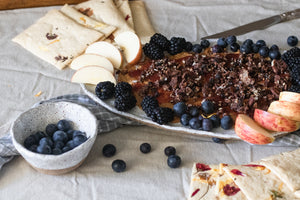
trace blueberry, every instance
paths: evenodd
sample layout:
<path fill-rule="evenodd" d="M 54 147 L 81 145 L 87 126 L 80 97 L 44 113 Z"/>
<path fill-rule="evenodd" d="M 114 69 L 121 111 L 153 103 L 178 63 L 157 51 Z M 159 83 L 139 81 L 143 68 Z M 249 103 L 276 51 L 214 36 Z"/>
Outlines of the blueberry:
<path fill-rule="evenodd" d="M 213 113 L 214 111 L 214 104 L 213 102 L 209 100 L 204 100 L 206 101 L 202 102 L 201 107 L 204 113 L 209 114 Z"/>
<path fill-rule="evenodd" d="M 212 52 L 215 53 L 221 53 L 225 50 L 220 46 L 218 45 L 214 45 L 212 48 Z"/>
<path fill-rule="evenodd" d="M 217 41 L 217 45 L 218 45 L 223 48 L 226 48 L 228 44 L 227 43 L 225 38 L 223 36 L 221 39 L 220 37 Z"/>
<path fill-rule="evenodd" d="M 258 40 L 256 43 L 256 45 L 260 48 L 264 46 L 266 46 L 266 42 L 263 40 Z"/>
<path fill-rule="evenodd" d="M 227 44 L 232 44 L 237 42 L 237 40 L 236 36 L 232 35 L 230 37 L 229 35 L 226 39 Z"/>
<path fill-rule="evenodd" d="M 270 50 L 269 55 L 270 58 L 272 59 L 276 59 L 277 60 L 281 58 L 281 55 L 279 51 L 277 50 Z"/>
<path fill-rule="evenodd" d="M 164 152 L 166 156 L 175 155 L 176 154 L 176 150 L 175 147 L 171 146 L 167 146 L 164 150 Z"/>
<path fill-rule="evenodd" d="M 180 118 L 180 123 L 185 126 L 189 125 L 189 122 L 192 117 L 188 114 L 183 114 Z"/>
<path fill-rule="evenodd" d="M 36 141 L 38 141 L 42 138 L 47 136 L 46 135 L 44 132 L 40 131 L 39 131 L 35 133 L 34 136 L 36 139 Z"/>
<path fill-rule="evenodd" d="M 253 40 L 249 39 L 246 39 L 243 43 L 243 45 L 250 46 L 253 44 Z"/>
<path fill-rule="evenodd" d="M 224 115 L 226 116 L 222 117 L 221 122 L 221 127 L 226 130 L 230 129 L 233 125 L 233 121 L 231 117 L 228 115 Z"/>
<path fill-rule="evenodd" d="M 59 140 L 64 142 L 64 143 L 68 141 L 68 137 L 67 133 L 61 130 L 56 131 L 53 135 L 52 138 L 54 142 L 56 141 L 60 141 Z"/>
<path fill-rule="evenodd" d="M 73 138 L 73 132 L 74 134 L 75 130 L 68 130 L 67 132 L 68 140 L 72 140 Z"/>
<path fill-rule="evenodd" d="M 114 160 L 112 163 L 112 168 L 114 171 L 120 173 L 118 172 L 122 172 L 125 171 L 126 167 L 126 163 L 122 160 L 116 159 L 118 160 Z"/>
<path fill-rule="evenodd" d="M 73 129 L 72 128 L 70 121 L 63 119 L 64 120 L 60 120 L 57 124 L 57 127 L 59 130 L 66 131 Z"/>
<path fill-rule="evenodd" d="M 203 115 L 199 115 L 198 118 L 201 122 L 204 118 Z"/>
<path fill-rule="evenodd" d="M 191 106 L 189 109 L 189 114 L 193 117 L 197 117 L 198 116 L 200 112 L 198 107 L 195 106 Z"/>
<path fill-rule="evenodd" d="M 220 144 L 225 142 L 227 140 L 223 139 L 214 137 L 212 139 L 213 142 L 218 143 Z"/>
<path fill-rule="evenodd" d="M 44 145 L 40 145 L 38 146 L 36 151 L 38 152 L 36 153 L 47 154 L 51 154 L 52 152 L 52 150 L 50 146 L 46 144 L 42 144 Z"/>
<path fill-rule="evenodd" d="M 258 53 L 259 49 L 259 46 L 255 45 L 257 44 L 252 44 L 251 49 L 252 47 L 252 52 L 254 53 Z"/>
<path fill-rule="evenodd" d="M 53 154 L 56 155 L 62 154 L 64 152 L 59 148 L 54 148 L 52 151 Z"/>
<path fill-rule="evenodd" d="M 26 149 L 27 147 L 27 149 L 31 146 L 38 143 L 38 142 L 34 136 L 35 135 L 32 135 L 28 136 L 24 141 L 24 145 Z"/>
<path fill-rule="evenodd" d="M 140 151 L 145 154 L 150 152 L 151 150 L 151 145 L 148 143 L 144 143 L 140 145 Z"/>
<path fill-rule="evenodd" d="M 178 168 L 180 166 L 181 162 L 181 158 L 177 155 L 170 155 L 169 157 L 168 155 L 167 163 L 170 168 Z"/>
<path fill-rule="evenodd" d="M 190 42 L 186 42 L 185 47 L 184 49 L 188 52 L 192 50 L 193 44 Z"/>
<path fill-rule="evenodd" d="M 203 49 L 205 49 L 209 47 L 210 46 L 210 42 L 207 40 L 205 39 L 200 41 L 202 42 L 200 43 Z"/>
<path fill-rule="evenodd" d="M 116 147 L 112 144 L 108 144 L 104 145 L 104 146 L 102 150 L 102 154 L 106 157 L 111 157 L 115 155 L 116 151 Z"/>
<path fill-rule="evenodd" d="M 34 144 L 27 149 L 33 152 L 37 152 L 37 149 L 38 145 Z"/>
<path fill-rule="evenodd" d="M 180 102 L 176 103 L 173 107 L 173 108 L 175 115 L 180 116 L 184 114 L 185 112 L 186 114 L 187 108 L 187 107 L 185 103 L 183 102 Z"/>
<path fill-rule="evenodd" d="M 252 50 L 250 45 L 248 45 L 244 44 L 240 46 L 240 49 L 241 53 L 247 54 L 251 53 Z"/>
<path fill-rule="evenodd" d="M 87 137 L 82 135 L 78 135 L 73 138 L 74 146 L 76 147 L 80 145 L 86 141 L 87 139 Z"/>
<path fill-rule="evenodd" d="M 52 149 L 54 146 L 54 144 L 51 138 L 49 137 L 44 137 L 40 139 L 39 144 L 40 145 L 49 145 Z"/>
<path fill-rule="evenodd" d="M 237 43 L 234 43 L 230 44 L 230 50 L 234 52 L 236 52 L 240 49 L 240 45 Z"/>
<path fill-rule="evenodd" d="M 199 44 L 194 44 L 192 48 L 192 51 L 196 53 L 201 53 L 202 49 L 202 46 Z"/>
<path fill-rule="evenodd" d="M 289 46 L 293 46 L 292 47 L 297 45 L 298 43 L 298 38 L 295 36 L 289 36 L 287 39 L 287 43 Z"/>
<path fill-rule="evenodd" d="M 58 129 L 56 125 L 57 124 L 49 124 L 47 125 L 45 130 L 47 135 L 51 137 L 53 136 L 54 132 L 56 132 Z"/>
<path fill-rule="evenodd" d="M 76 147 L 73 140 L 69 140 L 66 144 L 64 148 L 63 146 L 63 150 L 65 147 L 69 147 L 70 149 L 70 150 Z"/>
<path fill-rule="evenodd" d="M 269 55 L 269 48 L 266 46 L 264 46 L 259 49 L 259 54 L 263 57 L 268 57 Z"/>
<path fill-rule="evenodd" d="M 274 44 L 270 47 L 270 51 L 275 50 L 275 51 L 279 51 L 279 47 L 275 44 Z"/>
<path fill-rule="evenodd" d="M 68 146 L 66 146 L 62 148 L 62 153 L 64 153 L 70 151 L 72 148 Z"/>
<path fill-rule="evenodd" d="M 78 130 L 74 130 L 73 133 L 73 137 L 71 138 L 73 138 L 79 135 L 84 136 L 86 137 L 86 133 Z"/>
<path fill-rule="evenodd" d="M 61 149 L 66 145 L 63 144 L 65 143 L 59 140 L 57 141 L 55 141 L 54 144 L 54 148 L 58 148 Z"/>
<path fill-rule="evenodd" d="M 208 118 L 204 118 L 202 121 L 202 128 L 204 131 L 208 131 L 212 130 L 213 126 L 212 120 L 211 120 Z"/>
<path fill-rule="evenodd" d="M 202 121 L 201 121 L 196 117 L 192 118 L 189 122 L 189 126 L 193 129 L 194 129 L 198 130 L 202 128 Z"/>
<path fill-rule="evenodd" d="M 218 128 L 220 125 L 220 119 L 218 115 L 213 115 L 209 118 L 212 122 L 213 126 L 213 128 Z"/>

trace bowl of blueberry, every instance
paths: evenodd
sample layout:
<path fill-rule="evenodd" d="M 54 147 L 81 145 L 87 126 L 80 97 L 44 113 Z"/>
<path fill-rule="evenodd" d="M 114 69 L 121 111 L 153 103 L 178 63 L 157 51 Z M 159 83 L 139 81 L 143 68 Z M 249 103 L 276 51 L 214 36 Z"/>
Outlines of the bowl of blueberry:
<path fill-rule="evenodd" d="M 43 173 L 56 175 L 69 172 L 80 166 L 88 155 L 95 141 L 97 134 L 97 120 L 90 110 L 78 104 L 67 102 L 47 102 L 30 109 L 21 114 L 14 122 L 11 128 L 12 139 L 14 145 L 23 158 L 35 169 Z"/>

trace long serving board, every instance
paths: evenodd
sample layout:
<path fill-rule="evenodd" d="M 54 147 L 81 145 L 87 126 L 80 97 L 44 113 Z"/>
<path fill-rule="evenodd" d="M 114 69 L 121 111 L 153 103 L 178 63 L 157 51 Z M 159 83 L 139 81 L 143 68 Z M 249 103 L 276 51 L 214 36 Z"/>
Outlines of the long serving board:
<path fill-rule="evenodd" d="M 214 131 L 209 131 L 197 130 L 189 128 L 190 127 L 183 126 L 179 123 L 170 123 L 166 125 L 160 125 L 154 122 L 137 106 L 131 110 L 127 112 L 118 111 L 118 110 L 114 108 L 114 99 L 106 100 L 102 100 L 98 98 L 95 94 L 95 86 L 87 84 L 80 84 L 84 92 L 94 101 L 108 110 L 116 114 L 138 122 L 146 125 L 169 131 L 174 134 L 175 132 L 184 136 L 191 136 L 214 137 L 224 139 L 241 140 L 235 133 L 234 129 L 226 130 L 222 129 L 221 127 L 212 129 Z M 280 137 L 285 135 L 288 133 L 274 133 L 274 137 Z"/>

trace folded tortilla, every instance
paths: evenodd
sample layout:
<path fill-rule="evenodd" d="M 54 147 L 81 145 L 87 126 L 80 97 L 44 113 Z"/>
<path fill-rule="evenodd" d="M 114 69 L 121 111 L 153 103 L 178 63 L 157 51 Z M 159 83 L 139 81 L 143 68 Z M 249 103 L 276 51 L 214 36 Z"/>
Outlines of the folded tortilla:
<path fill-rule="evenodd" d="M 129 31 L 135 32 L 134 31 L 128 24 L 125 20 L 123 16 L 114 3 L 113 0 L 91 0 L 75 5 L 76 9 L 82 12 L 88 11 L 88 16 L 98 21 L 102 21 L 107 24 L 117 27 L 117 30 L 112 34 L 115 36 L 122 32 Z"/>
<path fill-rule="evenodd" d="M 57 10 L 50 10 L 46 15 L 41 18 L 34 24 L 18 35 L 12 40 L 19 44 L 29 51 L 47 62 L 52 64 L 58 68 L 58 69 L 62 69 L 68 65 L 73 59 L 85 51 L 86 47 L 91 44 L 100 39 L 105 35 L 99 32 L 82 26 L 63 14 Z"/>
<path fill-rule="evenodd" d="M 134 28 L 134 23 L 133 21 L 131 9 L 129 5 L 129 1 L 127 0 L 114 0 L 114 2 L 116 6 L 119 10 L 123 16 L 123 17 L 128 24 L 133 30 Z"/>
<path fill-rule="evenodd" d="M 143 1 L 129 1 L 129 3 L 131 10 L 133 18 L 134 26 L 136 33 L 139 37 L 141 41 L 142 44 L 145 44 L 150 41 L 151 36 L 155 34 L 155 31 L 149 18 Z"/>
<path fill-rule="evenodd" d="M 116 27 L 111 25 L 109 25 L 103 22 L 95 20 L 83 14 L 74 8 L 66 4 L 59 10 L 63 13 L 74 20 L 78 23 L 86 27 L 94 29 L 102 33 L 107 37 L 111 34 L 116 30 Z"/>

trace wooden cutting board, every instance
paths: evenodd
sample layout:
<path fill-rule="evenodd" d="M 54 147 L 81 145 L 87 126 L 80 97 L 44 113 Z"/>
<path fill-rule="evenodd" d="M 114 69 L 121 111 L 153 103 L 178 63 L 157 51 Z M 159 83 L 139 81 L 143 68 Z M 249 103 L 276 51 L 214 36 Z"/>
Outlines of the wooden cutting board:
<path fill-rule="evenodd" d="M 4 10 L 20 8 L 40 7 L 47 6 L 51 6 L 69 4 L 77 4 L 87 0 L 0 0 L 0 10 Z"/>

